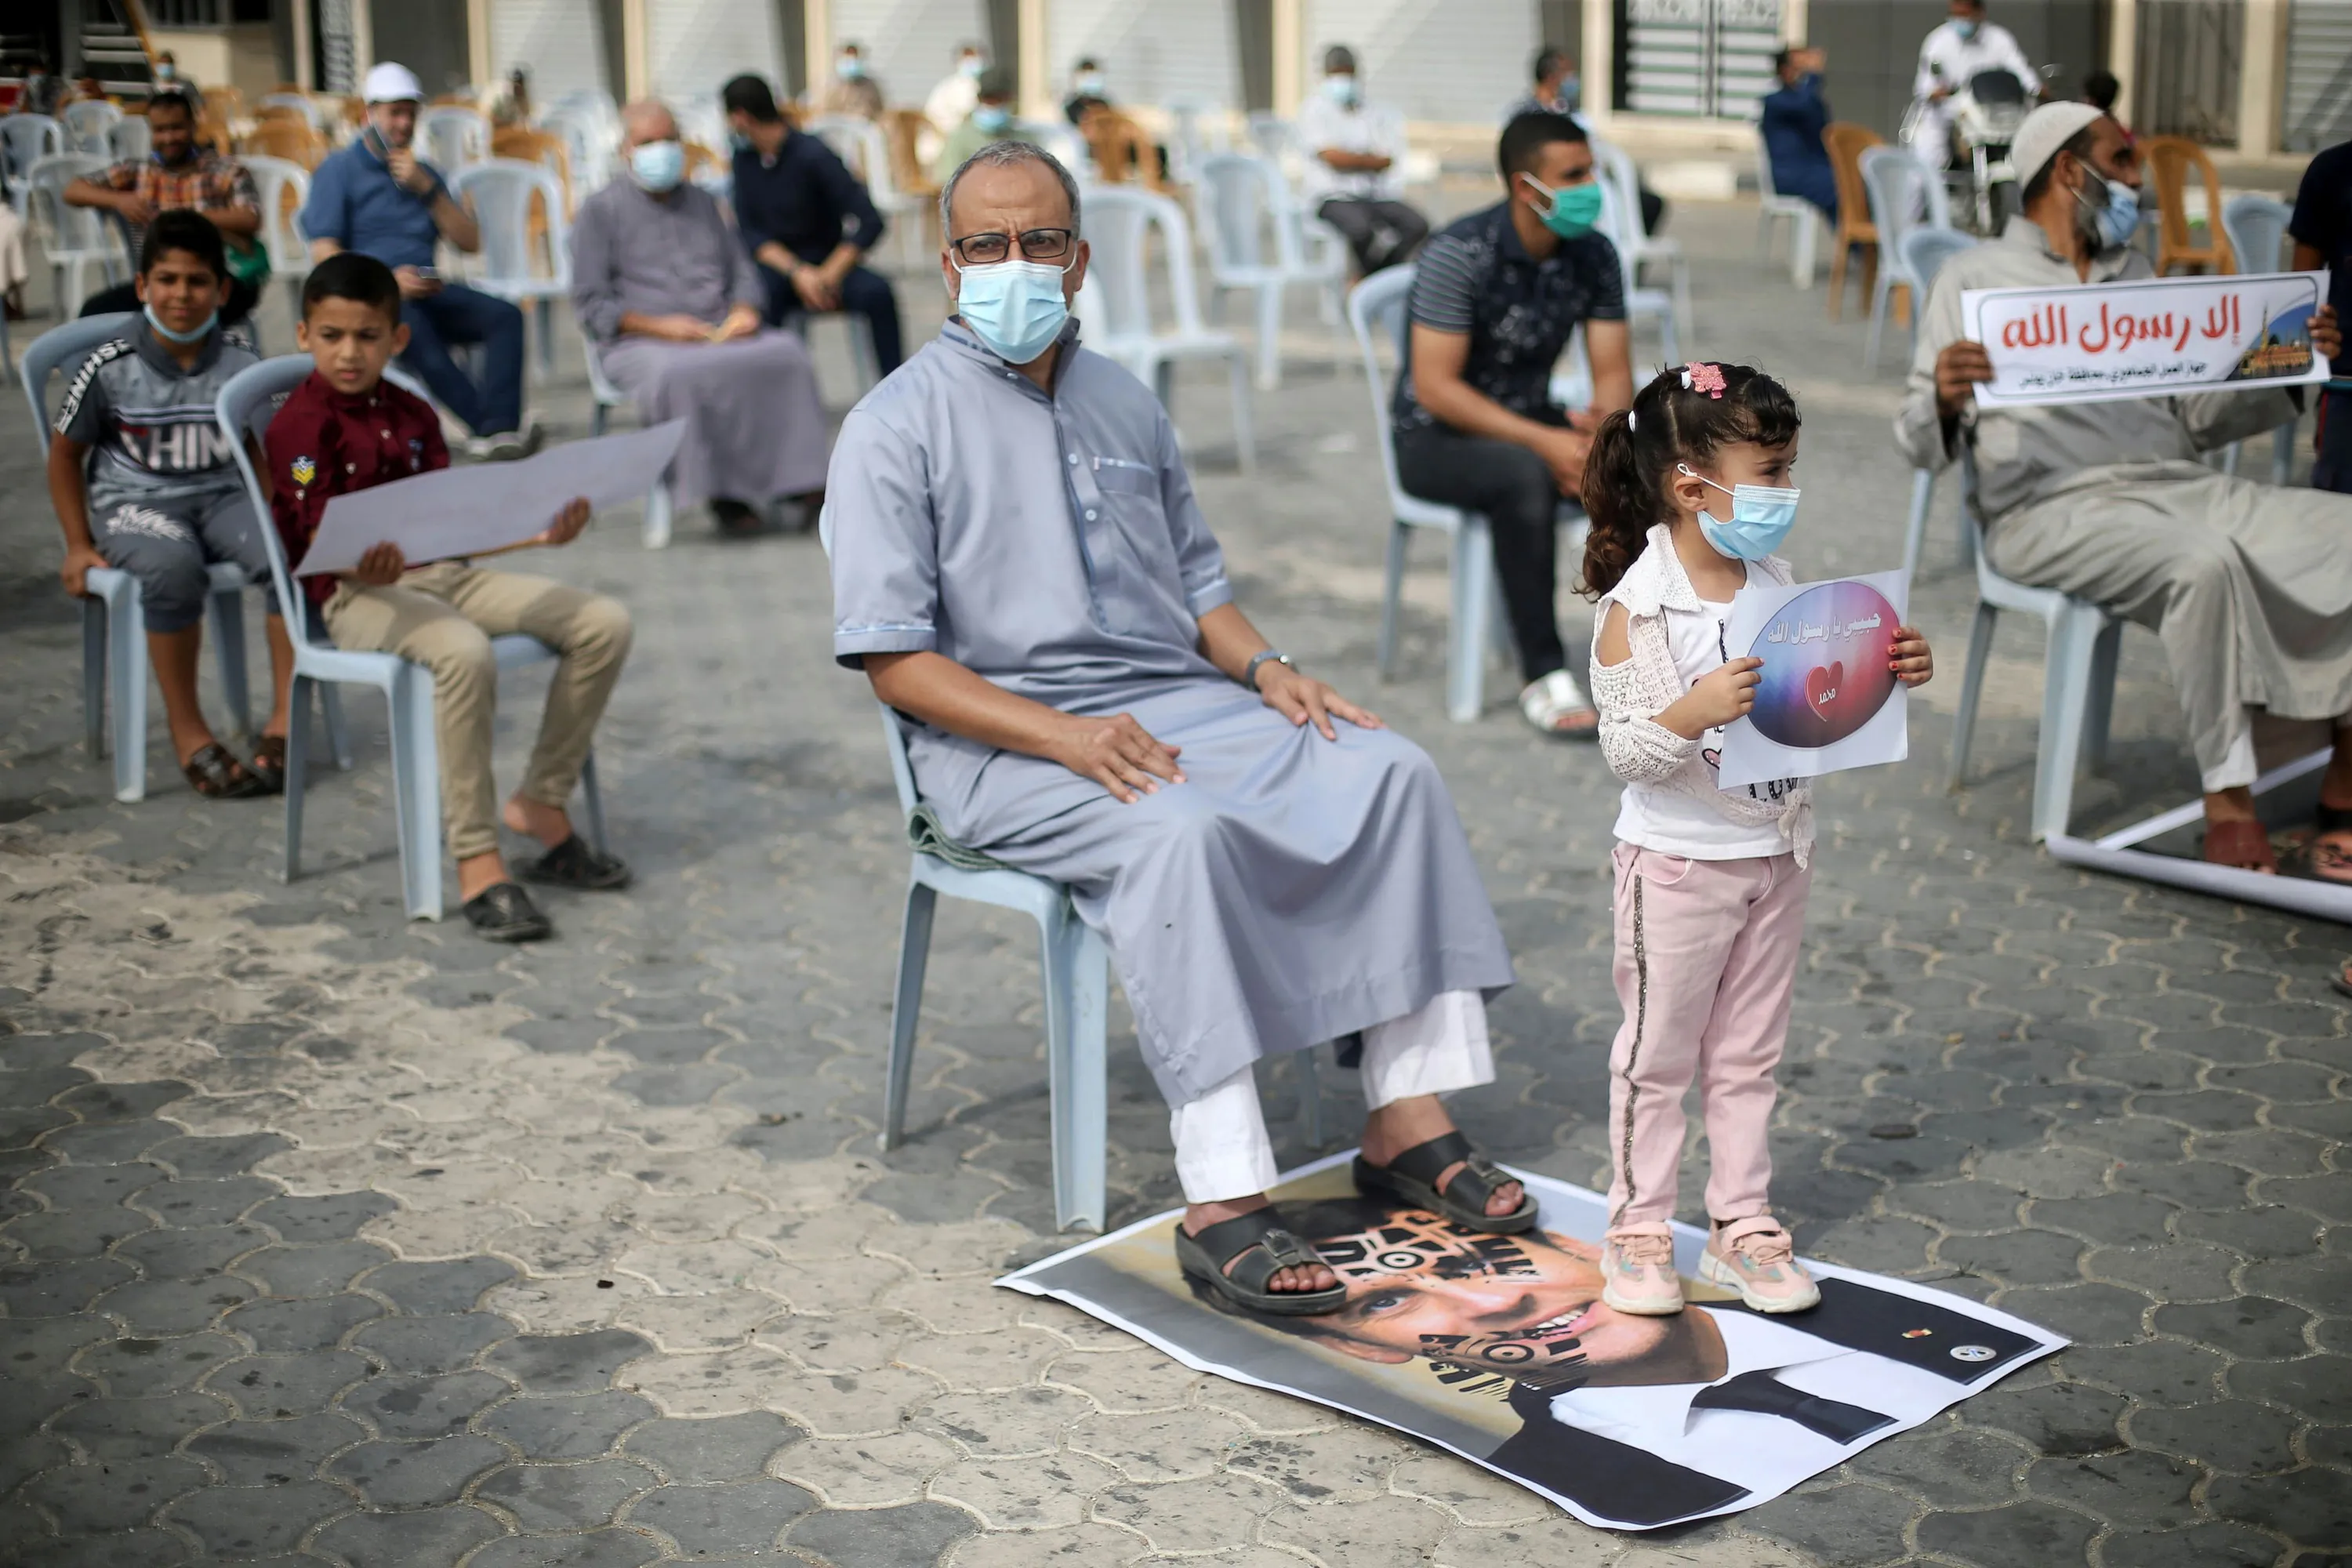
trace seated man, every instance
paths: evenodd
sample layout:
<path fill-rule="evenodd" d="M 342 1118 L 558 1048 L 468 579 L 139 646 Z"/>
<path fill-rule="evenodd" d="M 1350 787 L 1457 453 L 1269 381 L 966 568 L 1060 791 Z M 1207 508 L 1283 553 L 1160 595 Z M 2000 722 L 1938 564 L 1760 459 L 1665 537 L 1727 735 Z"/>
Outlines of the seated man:
<path fill-rule="evenodd" d="M 886 98 L 880 84 L 866 66 L 860 44 L 847 40 L 839 48 L 833 75 L 814 99 L 814 110 L 818 115 L 856 118 L 879 122 L 886 110 Z"/>
<path fill-rule="evenodd" d="M 368 127 L 357 139 L 320 163 L 300 219 L 314 261 L 349 249 L 374 257 L 392 268 L 400 283 L 408 344 L 402 360 L 425 382 L 435 398 L 471 433 L 473 456 L 502 458 L 524 456 L 537 446 L 537 431 L 524 429 L 522 412 L 524 327 L 516 305 L 440 278 L 435 267 L 436 247 L 444 238 L 462 252 L 480 248 L 479 226 L 433 167 L 415 156 L 413 142 L 423 89 L 406 68 L 388 61 L 371 69 L 365 79 Z M 484 366 L 479 383 L 451 356 L 449 344 L 479 344 Z"/>
<path fill-rule="evenodd" d="M 464 559 L 408 565 L 396 544 L 378 543 L 352 572 L 298 579 L 337 647 L 394 652 L 431 670 L 442 811 L 467 921 L 486 940 L 520 942 L 552 935 L 552 925 L 509 875 L 499 847 L 498 823 L 541 842 L 546 852 L 520 868 L 530 881 L 578 889 L 617 889 L 630 879 L 625 865 L 590 847 L 572 831 L 565 810 L 632 639 L 629 613 L 613 598 L 535 576 L 488 570 Z M 305 280 L 299 340 L 316 367 L 277 413 L 267 430 L 265 472 L 289 566 L 299 566 L 330 501 L 341 495 L 447 467 L 448 455 L 431 405 L 382 378 L 404 337 L 398 281 L 380 260 L 347 253 L 322 261 Z M 499 668 L 489 639 L 520 632 L 556 650 L 560 658 L 525 781 L 495 817 L 491 754 Z M 530 543 L 560 546 L 577 535 L 589 518 L 587 502 L 550 503 L 551 525 Z M 276 725 L 284 733 L 288 687 L 280 681 Z"/>
<path fill-rule="evenodd" d="M 945 136 L 934 162 L 934 177 L 941 184 L 983 146 L 1005 140 L 1034 142 L 1034 133 L 1014 124 L 1013 109 L 1016 87 L 1011 71 L 993 67 L 984 69 L 978 78 L 975 100 L 968 115 Z"/>
<path fill-rule="evenodd" d="M 885 226 L 865 185 L 821 138 L 792 130 L 780 111 L 765 79 L 745 74 L 728 81 L 721 95 L 730 129 L 740 141 L 732 161 L 732 205 L 743 240 L 758 264 L 766 302 L 763 320 L 772 327 L 805 313 L 847 310 L 866 319 L 881 374 L 886 376 L 901 363 L 900 327 L 896 296 L 887 279 L 860 264 L 882 237 Z"/>
<path fill-rule="evenodd" d="M 175 208 L 157 215 L 147 226 L 136 288 L 144 314 L 93 352 L 68 384 L 47 458 L 49 489 L 67 544 L 61 577 L 68 594 L 83 596 L 89 569 L 111 565 L 138 579 L 152 668 L 162 692 L 175 759 L 195 792 L 211 799 L 266 794 L 283 773 L 240 763 L 220 743 L 203 715 L 195 685 L 211 562 L 234 561 L 252 580 L 268 576 L 268 562 L 260 527 L 214 412 L 221 388 L 257 357 L 218 325 L 229 282 L 219 234 L 202 214 Z M 273 625 L 270 644 L 282 682 L 290 673 L 291 650 L 281 626 Z"/>
<path fill-rule="evenodd" d="M 2340 319 L 2352 311 L 2352 140 L 2322 151 L 2314 157 L 2303 176 L 2288 230 L 2294 241 L 2293 268 L 2297 270 L 2326 270 L 2330 276 L 2329 300 Z M 2319 397 L 2312 483 L 2315 489 L 2352 494 L 2352 354 L 2339 354 L 2332 366 L 2333 377 Z"/>
<path fill-rule="evenodd" d="M 754 534 L 765 526 L 755 510 L 783 497 L 803 501 L 812 521 L 826 473 L 826 427 L 812 364 L 799 338 L 761 327 L 764 294 L 758 271 L 714 195 L 684 181 L 685 153 L 671 111 L 658 103 L 640 100 L 623 110 L 623 174 L 580 205 L 571 237 L 574 312 L 606 376 L 633 396 L 646 425 L 684 417 L 688 426 L 671 473 L 675 498 L 683 506 L 708 500 L 722 533 Z"/>
<path fill-rule="evenodd" d="M 1759 128 L 1777 192 L 1796 196 L 1814 205 L 1832 225 L 1837 220 L 1838 200 L 1833 170 L 1822 136 L 1832 115 L 1822 93 L 1820 74 L 1826 65 L 1823 51 L 1811 48 L 1782 48 L 1774 56 L 1774 69 L 1781 87 L 1761 99 Z"/>
<path fill-rule="evenodd" d="M 1326 51 L 1320 95 L 1301 104 L 1294 132 L 1307 162 L 1302 194 L 1306 206 L 1344 235 L 1364 276 L 1409 258 L 1430 231 L 1426 218 L 1403 200 L 1402 166 L 1407 150 L 1402 119 L 1392 110 L 1370 109 L 1365 105 L 1355 57 L 1345 46 L 1334 46 Z"/>
<path fill-rule="evenodd" d="M 2089 105 L 2056 102 L 2032 111 L 2011 150 L 2024 204 L 1999 240 L 1954 256 L 1937 277 L 1922 321 L 1906 397 L 1895 426 L 1898 447 L 1915 466 L 1941 469 L 1966 443 L 1974 450 L 1989 560 L 2006 577 L 2083 597 L 2158 631 L 2168 655 L 2203 783 L 2207 861 L 2267 872 L 2276 866 L 2249 790 L 2257 775 L 2250 710 L 2260 706 L 2283 718 L 2337 720 L 2336 752 L 2321 787 L 2323 833 L 2312 850 L 2319 875 L 2352 883 L 2352 501 L 2222 476 L 2199 462 L 2197 452 L 2274 427 L 2295 412 L 2302 392 L 2278 389 L 1979 410 L 1970 389 L 1993 374 L 1984 347 L 1961 336 L 1962 289 L 2058 286 L 2151 276 L 2148 259 L 2126 246 L 2137 228 L 2140 171 L 2121 126 Z M 2312 342 L 2326 355 L 2342 350 L 2335 311 L 2324 306 L 2311 323 Z"/>
<path fill-rule="evenodd" d="M 1534 1203 L 1454 1131 L 1436 1095 L 1492 1078 L 1482 995 L 1510 984 L 1509 960 L 1444 787 L 1426 755 L 1274 651 L 1238 609 L 1157 397 L 1117 363 L 1080 349 L 1066 311 L 1087 266 L 1076 181 L 1047 153 L 1003 142 L 957 171 L 945 194 L 950 246 L 942 266 L 959 316 L 845 421 L 828 495 L 837 658 L 914 724 L 908 747 L 919 789 L 953 838 L 1011 865 L 1070 885 L 1081 917 L 1105 934 L 1135 1015 L 1143 1054 L 1168 1100 L 1187 1215 L 1178 1249 L 1188 1272 L 1240 1302 L 1276 1311 L 1328 1311 L 1345 1297 L 1328 1269 L 1265 1215 L 1275 1163 L 1251 1074 L 1252 1061 L 1361 1031 L 1369 1118 L 1358 1180 L 1490 1231 L 1526 1229 Z"/>
<path fill-rule="evenodd" d="M 1916 112 L 1909 121 L 1907 144 L 1932 169 L 1942 169 L 1950 159 L 1952 114 L 1948 100 L 1969 86 L 1974 76 L 1986 71 L 2005 71 L 2017 79 L 2030 104 L 2042 92 L 2042 82 L 2011 30 L 1986 19 L 1986 0 L 1949 0 L 1948 19 L 1930 31 L 1922 42 L 1915 80 Z"/>
<path fill-rule="evenodd" d="M 1584 132 L 1566 116 L 1522 114 L 1506 128 L 1497 150 L 1507 195 L 1503 202 L 1459 220 L 1425 247 L 1412 294 L 1409 351 L 1396 387 L 1391 416 L 1400 480 L 1412 495 L 1482 512 L 1489 519 L 1496 566 L 1526 681 L 1519 701 L 1526 721 L 1548 735 L 1596 738 L 1599 717 L 1569 668 L 1556 617 L 1558 514 L 1560 501 L 1579 494 L 1593 431 L 1607 414 L 1632 405 L 1633 386 L 1621 266 L 1609 239 L 1591 229 L 1600 211 L 1592 153 Z M 1551 404 L 1551 369 L 1581 324 L 1596 398 L 1591 409 L 1566 412 Z"/>
<path fill-rule="evenodd" d="M 196 100 L 188 90 L 159 90 L 149 100 L 147 115 L 152 152 L 148 157 L 118 162 L 101 173 L 71 180 L 62 194 L 67 205 L 106 209 L 121 217 L 129 229 L 135 253 L 146 225 L 161 211 L 186 209 L 201 212 L 221 234 L 234 266 L 267 277 L 267 264 L 258 236 L 262 219 L 254 182 L 244 165 L 195 144 Z M 134 282 L 102 289 L 84 301 L 79 313 L 84 316 L 137 310 L 140 303 Z M 222 319 L 231 324 L 245 321 L 258 296 L 255 283 L 233 276 Z"/>

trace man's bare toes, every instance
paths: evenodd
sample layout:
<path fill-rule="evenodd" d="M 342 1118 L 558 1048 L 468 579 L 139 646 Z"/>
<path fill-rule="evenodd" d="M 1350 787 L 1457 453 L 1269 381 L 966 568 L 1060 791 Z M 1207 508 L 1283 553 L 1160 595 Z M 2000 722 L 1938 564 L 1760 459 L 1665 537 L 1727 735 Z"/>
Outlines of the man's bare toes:
<path fill-rule="evenodd" d="M 1490 1216 L 1498 1217 L 1513 1214 L 1522 1203 L 1524 1190 L 1519 1183 L 1510 1182 L 1502 1185 L 1489 1198 L 1486 1212 Z"/>

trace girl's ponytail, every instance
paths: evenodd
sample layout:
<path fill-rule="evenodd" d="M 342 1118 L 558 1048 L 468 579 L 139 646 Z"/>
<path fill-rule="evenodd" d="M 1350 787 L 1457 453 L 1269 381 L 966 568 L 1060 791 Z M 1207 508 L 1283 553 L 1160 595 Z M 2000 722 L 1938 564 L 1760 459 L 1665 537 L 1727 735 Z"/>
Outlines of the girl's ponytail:
<path fill-rule="evenodd" d="M 1643 549 L 1646 533 L 1661 511 L 1653 479 L 1640 460 L 1636 414 L 1623 410 L 1608 416 L 1596 434 L 1588 455 L 1580 497 L 1590 520 L 1580 593 L 1595 599 L 1614 587 Z"/>

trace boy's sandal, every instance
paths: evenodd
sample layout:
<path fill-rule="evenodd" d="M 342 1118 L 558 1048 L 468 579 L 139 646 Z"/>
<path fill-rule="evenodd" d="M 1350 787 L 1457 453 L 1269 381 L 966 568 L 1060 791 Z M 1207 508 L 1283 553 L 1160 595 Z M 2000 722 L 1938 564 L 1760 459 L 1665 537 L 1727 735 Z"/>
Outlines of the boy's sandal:
<path fill-rule="evenodd" d="M 246 770 L 218 742 L 207 743 L 182 763 L 182 772 L 196 795 L 210 799 L 243 799 L 268 794 L 268 786 L 255 774 Z"/>
<path fill-rule="evenodd" d="M 1270 1207 L 1208 1226 L 1196 1235 L 1186 1233 L 1180 1219 L 1175 1235 L 1175 1250 L 1181 1271 L 1246 1311 L 1289 1316 L 1317 1315 L 1336 1310 L 1345 1303 L 1347 1293 L 1344 1285 L 1314 1291 L 1269 1289 L 1268 1285 L 1277 1271 L 1288 1268 L 1328 1267 L 1312 1247 L 1281 1226 Z"/>
<path fill-rule="evenodd" d="M 1522 1183 L 1522 1198 L 1517 1209 L 1502 1215 L 1488 1215 L 1485 1205 L 1502 1186 L 1518 1181 L 1484 1155 L 1457 1130 L 1402 1152 L 1384 1166 L 1372 1164 L 1360 1153 L 1353 1162 L 1354 1183 L 1362 1195 L 1394 1198 L 1438 1214 L 1459 1226 L 1490 1234 L 1517 1234 L 1532 1228 L 1538 1220 L 1538 1204 Z M 1459 1163 L 1463 1167 L 1441 1191 L 1435 1183 L 1447 1168 Z"/>
<path fill-rule="evenodd" d="M 1534 729 L 1552 738 L 1585 741 L 1598 739 L 1599 714 L 1571 673 L 1563 668 L 1550 673 L 1527 685 L 1518 698 L 1522 715 Z"/>
<path fill-rule="evenodd" d="M 2267 830 L 2259 821 L 2236 820 L 2208 824 L 2200 857 L 2206 862 L 2234 868 L 2275 873 L 2277 866 Z"/>
<path fill-rule="evenodd" d="M 287 742 L 285 737 L 264 734 L 256 741 L 247 771 L 261 781 L 268 794 L 278 794 L 283 791 L 286 773 Z"/>

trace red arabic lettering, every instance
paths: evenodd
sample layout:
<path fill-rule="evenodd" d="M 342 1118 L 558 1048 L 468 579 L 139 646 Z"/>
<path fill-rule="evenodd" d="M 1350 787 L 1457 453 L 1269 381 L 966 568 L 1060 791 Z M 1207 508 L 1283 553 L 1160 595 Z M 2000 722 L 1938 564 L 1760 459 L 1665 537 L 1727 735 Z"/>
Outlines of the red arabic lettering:
<path fill-rule="evenodd" d="M 2067 339 L 2066 307 L 2057 304 L 2045 304 L 2033 314 L 2003 323 L 2001 341 L 2003 348 L 2039 348 L 2062 346 Z"/>
<path fill-rule="evenodd" d="M 2232 293 L 2224 296 L 2209 310 L 2202 334 L 2209 339 L 2237 338 L 2242 320 L 2239 296 Z"/>

